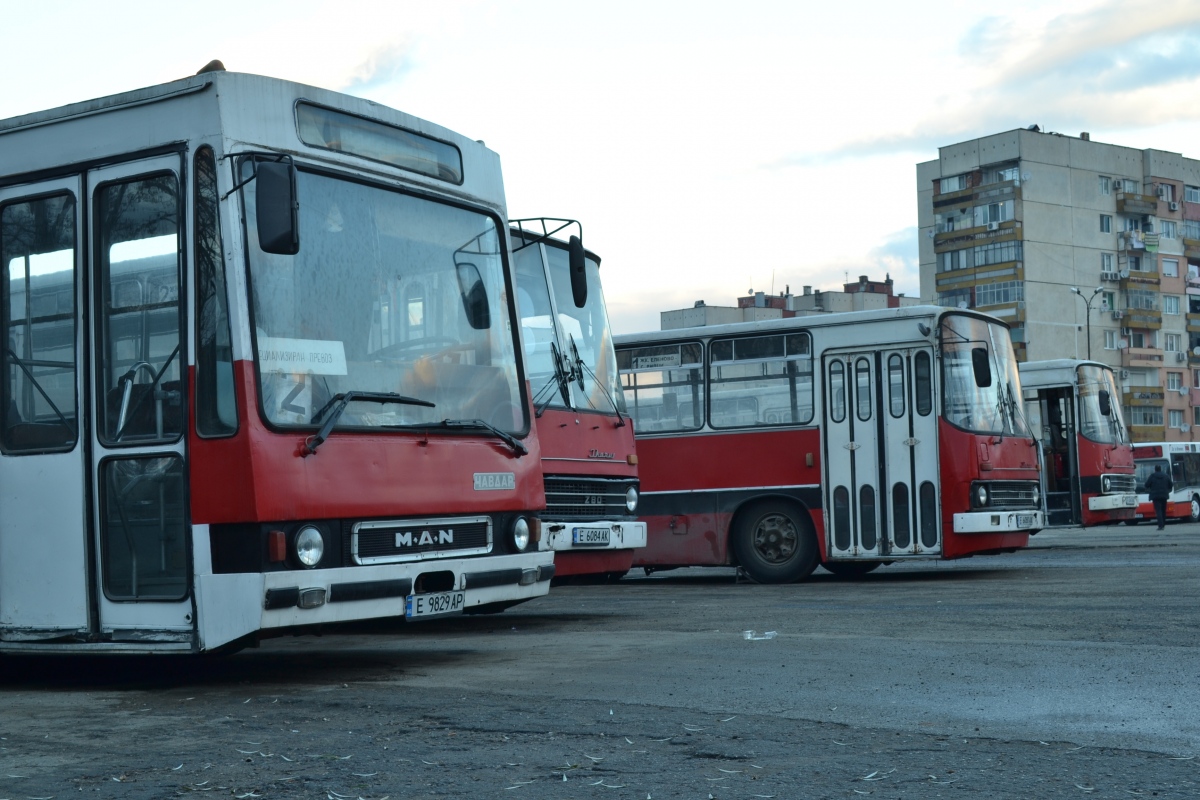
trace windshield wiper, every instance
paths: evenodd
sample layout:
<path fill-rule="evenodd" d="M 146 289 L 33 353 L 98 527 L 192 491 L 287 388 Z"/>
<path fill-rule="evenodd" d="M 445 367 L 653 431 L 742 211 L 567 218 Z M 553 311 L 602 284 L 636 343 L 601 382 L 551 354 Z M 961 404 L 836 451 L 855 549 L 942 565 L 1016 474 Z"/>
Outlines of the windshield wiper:
<path fill-rule="evenodd" d="M 523 443 L 508 433 L 481 419 L 468 419 L 454 420 L 446 419 L 436 425 L 450 429 L 482 429 L 488 431 L 511 447 L 517 458 L 527 454 L 528 450 Z"/>
<path fill-rule="evenodd" d="M 554 373 L 551 380 L 556 384 L 566 406 L 571 407 L 569 388 L 570 378 L 563 372 L 561 355 L 555 343 L 551 341 L 551 350 L 554 367 Z M 548 406 L 553 400 L 555 394 L 551 393 L 541 404 L 535 404 L 535 417 L 540 418 Z M 539 391 L 538 395 L 550 386 L 550 381 Z"/>
<path fill-rule="evenodd" d="M 318 433 L 306 439 L 302 455 L 305 456 L 315 454 L 316 450 L 326 439 L 349 403 L 354 401 L 411 405 L 435 408 L 435 404 L 429 401 L 388 392 L 350 391 L 336 394 L 314 414 L 310 422 L 315 423 L 321 420 L 327 411 L 331 411 Z"/>
<path fill-rule="evenodd" d="M 576 368 L 581 376 L 585 370 L 599 388 L 612 407 L 617 417 L 617 422 L 616 427 L 623 427 L 625 423 L 623 416 L 612 394 L 608 389 L 599 379 L 592 369 L 583 361 L 579 354 L 572 336 L 571 342 L 572 350 L 574 354 Z M 595 406 L 591 402 L 589 396 L 589 404 Z M 582 380 L 580 380 L 581 389 L 582 391 Z"/>

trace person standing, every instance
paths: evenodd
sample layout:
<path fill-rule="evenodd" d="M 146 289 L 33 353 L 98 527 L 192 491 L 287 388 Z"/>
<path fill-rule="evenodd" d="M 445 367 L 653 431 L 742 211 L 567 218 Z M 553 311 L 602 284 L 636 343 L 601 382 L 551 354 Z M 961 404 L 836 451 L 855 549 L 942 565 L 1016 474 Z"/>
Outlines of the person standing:
<path fill-rule="evenodd" d="M 1164 530 L 1167 502 L 1174 485 L 1169 475 L 1163 471 L 1161 466 L 1156 465 L 1154 473 L 1147 478 L 1145 484 L 1148 495 L 1153 504 L 1156 516 L 1158 530 Z"/>

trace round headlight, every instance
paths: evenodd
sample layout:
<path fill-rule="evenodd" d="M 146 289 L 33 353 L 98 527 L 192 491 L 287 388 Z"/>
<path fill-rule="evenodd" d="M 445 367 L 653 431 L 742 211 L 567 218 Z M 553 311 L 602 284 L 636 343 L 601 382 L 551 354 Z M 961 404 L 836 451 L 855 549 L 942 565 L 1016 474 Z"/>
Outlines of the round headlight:
<path fill-rule="evenodd" d="M 1109 476 L 1103 476 L 1102 481 L 1102 492 L 1106 494 L 1110 492 L 1111 488 L 1111 480 Z"/>
<path fill-rule="evenodd" d="M 1040 488 L 1035 484 L 1032 489 L 1032 498 L 1034 505 L 1040 505 Z"/>
<path fill-rule="evenodd" d="M 636 487 L 630 486 L 627 490 L 625 497 L 625 504 L 628 512 L 633 513 L 635 512 L 638 504 L 639 495 Z"/>
<path fill-rule="evenodd" d="M 530 528 L 527 520 L 523 517 L 518 517 L 513 526 L 512 533 L 512 542 L 517 551 L 524 551 L 528 546 L 530 542 Z"/>
<path fill-rule="evenodd" d="M 988 501 L 988 491 L 985 485 L 979 484 L 976 488 L 976 498 L 978 506 L 986 506 Z"/>
<path fill-rule="evenodd" d="M 314 567 L 321 561 L 324 550 L 324 542 L 321 533 L 316 527 L 306 526 L 298 531 L 294 544 L 296 557 L 305 567 Z"/>

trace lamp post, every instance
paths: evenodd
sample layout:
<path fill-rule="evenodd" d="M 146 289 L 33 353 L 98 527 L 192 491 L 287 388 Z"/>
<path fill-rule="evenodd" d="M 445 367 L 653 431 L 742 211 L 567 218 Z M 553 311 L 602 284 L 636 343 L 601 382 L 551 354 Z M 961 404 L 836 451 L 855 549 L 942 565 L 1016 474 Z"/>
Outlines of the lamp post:
<path fill-rule="evenodd" d="M 1091 361 L 1090 315 L 1091 303 L 1095 297 L 1102 292 L 1103 287 L 1096 287 L 1089 297 L 1085 298 L 1081 291 L 1076 287 L 1071 287 L 1070 291 L 1081 299 L 1084 299 L 1086 308 L 1086 323 L 1087 357 Z"/>

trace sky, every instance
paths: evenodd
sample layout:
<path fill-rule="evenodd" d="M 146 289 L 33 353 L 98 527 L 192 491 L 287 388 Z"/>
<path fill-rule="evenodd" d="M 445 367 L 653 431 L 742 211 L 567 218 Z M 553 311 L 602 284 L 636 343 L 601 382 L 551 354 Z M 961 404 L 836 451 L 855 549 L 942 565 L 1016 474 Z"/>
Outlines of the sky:
<path fill-rule="evenodd" d="M 0 56 L 0 119 L 184 77 L 216 57 L 230 70 L 286 78 L 375 100 L 484 141 L 501 156 L 510 217 L 562 216 L 582 222 L 586 247 L 600 255 L 610 317 L 617 333 L 658 329 L 660 312 L 695 304 L 730 305 L 749 291 L 839 289 L 846 278 L 892 276 L 896 291 L 918 296 L 916 163 L 936 158 L 938 146 L 1033 124 L 1072 136 L 1088 130 L 1093 140 L 1200 156 L 1200 2 L 1189 0 L 1071 0 L 985 4 L 954 2 L 625 2 L 501 2 L 370 0 L 215 1 L 197 5 L 150 2 L 0 2 L 6 45 Z"/>

